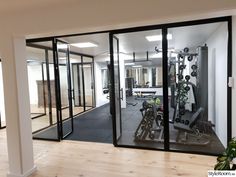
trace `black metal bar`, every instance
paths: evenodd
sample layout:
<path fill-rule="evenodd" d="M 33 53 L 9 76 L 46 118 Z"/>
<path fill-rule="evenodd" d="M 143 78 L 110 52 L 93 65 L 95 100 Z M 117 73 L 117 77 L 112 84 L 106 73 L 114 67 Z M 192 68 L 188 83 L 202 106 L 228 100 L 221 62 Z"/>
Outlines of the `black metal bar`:
<path fill-rule="evenodd" d="M 229 87 L 227 89 L 227 134 L 228 140 L 227 138 L 228 144 L 232 137 L 232 89 L 233 88 Z M 227 67 L 228 73 L 228 78 L 231 77 L 232 77 L 232 18 L 231 16 L 228 20 L 228 57 L 227 55 L 228 59 Z"/>
<path fill-rule="evenodd" d="M 56 102 L 56 106 L 57 122 L 58 136 L 58 140 L 61 140 L 63 136 L 62 133 L 63 133 L 62 128 L 62 121 L 61 104 L 61 97 L 60 92 L 61 94 L 60 85 L 60 78 L 59 69 L 58 58 L 57 41 L 56 39 L 53 39 L 53 52 L 54 68 L 55 84 L 55 88 Z"/>
<path fill-rule="evenodd" d="M 196 151 L 187 151 L 175 150 L 171 149 L 167 151 L 177 153 L 193 154 L 208 156 L 217 156 L 221 154 L 213 153 L 208 153 Z M 127 148 L 140 149 L 151 150 L 166 151 L 165 149 L 157 148 L 146 147 L 134 145 L 118 145 L 115 147 L 122 147 Z"/>
<path fill-rule="evenodd" d="M 49 116 L 49 124 L 51 125 L 53 124 L 52 115 L 52 99 L 51 90 L 50 75 L 49 60 L 49 54 L 47 49 L 45 49 L 45 58 L 46 66 L 47 82 L 48 96 L 48 100 Z"/>
<path fill-rule="evenodd" d="M 92 106 L 95 107 L 96 107 L 96 91 L 95 93 L 96 88 L 95 81 L 96 81 L 95 77 L 94 66 L 94 56 L 92 59 L 92 65 L 91 63 L 92 67 L 92 71 L 93 83 L 93 101 Z"/>
<path fill-rule="evenodd" d="M 40 113 L 40 115 L 34 116 L 30 118 L 33 119 L 34 119 L 45 116 L 47 114 L 45 113 Z M 30 113 L 33 114 L 38 114 L 36 113 Z"/>
<path fill-rule="evenodd" d="M 74 130 L 73 117 L 72 99 L 71 82 L 71 75 L 70 60 L 70 49 L 68 44 L 67 61 L 67 72 L 68 88 L 68 97 L 69 101 L 68 99 L 69 103 L 69 112 L 71 119 L 71 125 L 72 123 L 71 127 L 72 129 L 71 134 Z"/>
<path fill-rule="evenodd" d="M 169 113 L 168 108 L 169 110 L 168 95 L 168 49 L 167 32 L 167 28 L 163 28 L 162 31 L 162 38 L 163 36 L 162 45 L 162 51 L 163 49 L 162 55 L 163 61 L 162 59 L 163 77 L 163 96 L 164 114 L 164 149 L 168 151 L 169 149 Z"/>
<path fill-rule="evenodd" d="M 82 106 L 81 101 L 81 86 L 80 73 L 80 66 L 78 63 L 77 68 L 78 75 L 77 73 L 78 84 L 78 88 L 79 102 L 79 106 Z M 81 70 L 81 74 L 82 76 L 82 72 Z M 82 63 L 81 66 L 82 68 Z"/>
<path fill-rule="evenodd" d="M 147 50 L 146 54 L 147 62 L 149 59 L 149 52 Z"/>
<path fill-rule="evenodd" d="M 81 67 L 82 65 L 81 69 L 82 77 L 82 82 L 83 96 L 83 101 L 84 111 L 86 111 L 86 105 L 85 92 L 85 88 L 84 75 L 84 70 L 83 65 L 84 67 L 83 62 L 83 56 L 81 56 L 81 60 L 82 64 Z"/>
<path fill-rule="evenodd" d="M 110 62 L 111 60 L 110 68 L 111 72 L 110 73 L 111 75 L 110 79 L 111 85 L 111 89 L 110 89 L 111 91 L 110 96 L 111 100 L 110 105 L 111 103 L 112 120 L 113 132 L 113 144 L 114 146 L 118 146 L 117 141 L 116 124 L 116 120 L 115 103 L 115 90 L 114 73 L 114 57 L 113 52 L 114 54 L 113 47 L 113 34 L 111 33 L 109 33 L 109 37 L 110 51 Z"/>

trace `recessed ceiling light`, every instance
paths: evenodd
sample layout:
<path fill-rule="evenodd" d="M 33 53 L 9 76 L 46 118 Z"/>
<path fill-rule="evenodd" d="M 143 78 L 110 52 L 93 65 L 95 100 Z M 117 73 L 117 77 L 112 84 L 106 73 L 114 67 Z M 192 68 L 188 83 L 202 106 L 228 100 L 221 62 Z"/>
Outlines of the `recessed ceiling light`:
<path fill-rule="evenodd" d="M 85 42 L 81 43 L 74 43 L 70 45 L 80 48 L 84 48 L 97 47 L 98 45 L 94 43 L 90 42 Z"/>
<path fill-rule="evenodd" d="M 150 36 L 146 36 L 146 39 L 150 42 L 157 41 L 161 41 L 162 39 L 162 35 L 154 35 Z M 172 39 L 172 34 L 167 34 L 167 39 L 170 40 Z"/>

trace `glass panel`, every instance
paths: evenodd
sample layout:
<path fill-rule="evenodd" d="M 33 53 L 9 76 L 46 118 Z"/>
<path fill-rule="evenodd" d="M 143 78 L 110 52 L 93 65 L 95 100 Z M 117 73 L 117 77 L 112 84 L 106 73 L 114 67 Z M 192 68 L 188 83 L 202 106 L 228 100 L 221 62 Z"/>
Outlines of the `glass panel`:
<path fill-rule="evenodd" d="M 52 41 L 47 41 L 49 42 L 44 42 L 34 43 L 34 47 L 30 47 L 31 43 L 28 43 L 26 48 L 27 54 L 27 61 L 29 90 L 31 109 L 31 115 L 37 111 L 42 111 L 39 113 L 44 113 L 32 119 L 32 129 L 34 138 L 53 140 L 58 140 L 58 130 L 57 123 L 56 104 L 55 84 L 54 69 L 54 65 L 52 51 Z M 46 47 L 45 50 L 41 48 Z"/>
<path fill-rule="evenodd" d="M 92 77 L 93 79 L 92 68 L 92 64 L 83 64 L 84 80 L 85 96 L 85 109 L 87 110 L 93 107 L 93 82 Z"/>
<path fill-rule="evenodd" d="M 164 145 L 163 108 L 163 94 L 162 71 L 162 57 L 161 40 L 151 42 L 146 39 L 146 36 L 161 35 L 161 30 L 153 30 L 151 31 L 147 31 L 128 33 L 118 35 L 119 40 L 120 56 L 119 62 L 121 98 L 121 116 L 122 134 L 118 142 L 119 145 L 125 145 L 141 147 L 163 149 Z M 135 51 L 135 62 L 133 59 L 133 54 Z"/>
<path fill-rule="evenodd" d="M 76 115 L 82 112 L 84 112 L 83 97 L 82 98 L 83 92 L 83 88 L 81 84 L 82 82 L 82 77 L 80 73 L 81 73 L 81 64 L 77 64 L 76 63 L 72 64 L 72 76 L 73 82 L 72 80 L 73 90 L 73 101 L 74 99 L 73 108 L 73 114 Z"/>
<path fill-rule="evenodd" d="M 168 33 L 173 35 L 173 39 L 168 41 L 168 48 L 173 51 L 169 51 L 169 88 L 171 89 L 169 113 L 170 125 L 170 149 L 192 152 L 200 152 L 212 154 L 218 154 L 223 152 L 227 144 L 227 52 L 228 34 L 227 23 L 224 22 L 220 23 L 215 23 L 191 26 L 174 28 L 168 29 Z"/>
<path fill-rule="evenodd" d="M 0 128 L 5 127 L 6 125 L 5 114 L 4 101 L 3 97 L 4 98 L 3 88 L 3 84 L 2 71 L 2 64 L 0 60 L 0 99 L 1 97 L 0 102 Z"/>

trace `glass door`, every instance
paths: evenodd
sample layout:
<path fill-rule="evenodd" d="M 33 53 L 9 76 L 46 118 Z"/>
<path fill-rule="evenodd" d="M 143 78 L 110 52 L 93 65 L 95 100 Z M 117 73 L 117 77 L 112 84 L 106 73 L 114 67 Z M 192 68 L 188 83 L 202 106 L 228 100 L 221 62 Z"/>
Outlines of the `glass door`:
<path fill-rule="evenodd" d="M 73 119 L 72 100 L 71 81 L 70 64 L 69 51 L 69 46 L 67 43 L 60 40 L 56 39 L 56 49 L 57 47 L 56 54 L 57 64 L 56 68 L 58 69 L 58 78 L 57 82 L 58 86 L 58 90 L 60 94 L 58 94 L 58 99 L 59 99 L 57 111 L 60 118 L 60 125 L 61 139 L 65 138 L 73 132 Z"/>
<path fill-rule="evenodd" d="M 110 53 L 111 51 L 111 62 L 113 66 L 113 81 L 114 89 L 113 87 L 111 98 L 112 96 L 114 100 L 112 104 L 113 104 L 112 106 L 113 114 L 115 114 L 115 121 L 116 129 L 115 138 L 118 140 L 121 136 L 122 132 L 121 121 L 121 103 L 120 84 L 120 80 L 119 55 L 119 39 L 115 36 L 110 34 L 110 38 L 111 42 L 110 43 L 111 45 L 112 43 Z"/>
<path fill-rule="evenodd" d="M 169 119 L 172 120 L 169 124 L 170 144 L 170 150 L 175 150 L 189 152 L 193 152 L 211 154 L 221 154 L 227 146 L 227 72 L 228 55 L 227 51 L 228 41 L 228 27 L 226 22 L 218 22 L 216 23 L 212 23 L 187 26 L 180 26 L 168 28 L 168 34 L 172 36 L 172 40 L 168 40 L 168 48 L 173 50 L 168 52 L 169 54 L 168 60 L 169 68 L 168 73 L 169 81 L 168 86 L 171 91 L 169 107 Z"/>

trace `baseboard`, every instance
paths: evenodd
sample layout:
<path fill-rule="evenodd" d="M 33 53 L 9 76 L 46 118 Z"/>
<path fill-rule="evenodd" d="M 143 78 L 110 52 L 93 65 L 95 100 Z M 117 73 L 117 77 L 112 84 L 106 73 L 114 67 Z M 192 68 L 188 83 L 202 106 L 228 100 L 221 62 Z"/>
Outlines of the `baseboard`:
<path fill-rule="evenodd" d="M 15 174 L 8 172 L 7 177 L 28 177 L 29 176 L 37 170 L 37 168 L 35 165 L 34 167 L 26 172 L 27 173 L 21 174 Z"/>

